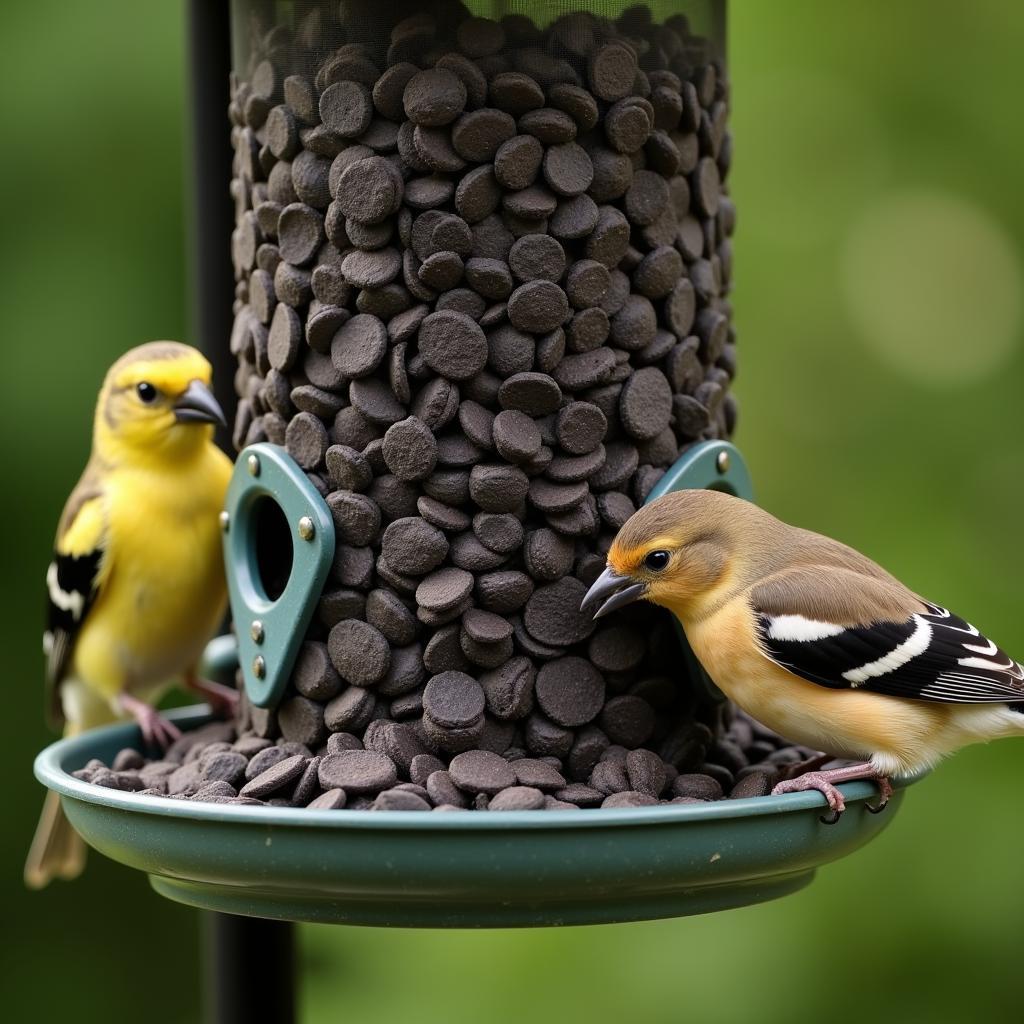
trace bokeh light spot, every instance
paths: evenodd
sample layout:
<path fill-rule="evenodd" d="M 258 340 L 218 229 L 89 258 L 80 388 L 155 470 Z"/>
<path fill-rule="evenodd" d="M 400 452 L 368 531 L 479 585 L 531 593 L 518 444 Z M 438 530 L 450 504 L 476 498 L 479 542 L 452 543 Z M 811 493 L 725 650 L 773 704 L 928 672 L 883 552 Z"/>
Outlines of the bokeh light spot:
<path fill-rule="evenodd" d="M 841 254 L 841 282 L 848 315 L 866 344 L 885 363 L 919 382 L 941 387 L 968 385 L 990 377 L 1010 360 L 1019 342 L 1022 305 L 1022 278 L 1018 254 L 1009 233 L 976 203 L 955 194 L 923 189 L 885 195 L 866 209 L 848 234 Z"/>

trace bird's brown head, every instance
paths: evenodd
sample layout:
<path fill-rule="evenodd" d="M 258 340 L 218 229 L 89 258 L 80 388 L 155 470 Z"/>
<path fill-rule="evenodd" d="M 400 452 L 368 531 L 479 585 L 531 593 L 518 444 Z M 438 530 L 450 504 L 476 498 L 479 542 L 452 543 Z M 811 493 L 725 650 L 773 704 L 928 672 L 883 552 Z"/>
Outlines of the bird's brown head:
<path fill-rule="evenodd" d="M 641 598 L 669 608 L 684 621 L 701 610 L 711 596 L 728 584 L 736 526 L 759 512 L 755 505 L 721 492 L 709 490 L 687 490 L 670 493 L 639 509 L 620 529 L 607 555 L 607 568 L 588 591 L 582 607 L 593 607 L 595 619 Z"/>
<path fill-rule="evenodd" d="M 211 366 L 203 355 L 192 347 L 172 341 L 156 341 L 131 349 L 114 363 L 106 375 L 97 406 L 93 442 L 98 454 L 111 461 L 185 455 L 211 440 L 213 424 L 224 424 L 224 415 L 211 390 Z"/>

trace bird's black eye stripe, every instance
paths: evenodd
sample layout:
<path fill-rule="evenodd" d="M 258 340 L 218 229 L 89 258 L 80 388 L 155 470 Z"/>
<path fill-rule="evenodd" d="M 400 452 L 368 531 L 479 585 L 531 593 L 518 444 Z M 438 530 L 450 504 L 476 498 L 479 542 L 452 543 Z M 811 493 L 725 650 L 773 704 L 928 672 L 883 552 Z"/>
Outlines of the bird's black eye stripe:
<path fill-rule="evenodd" d="M 670 555 L 668 551 L 662 550 L 656 550 L 647 554 L 644 559 L 644 566 L 648 569 L 655 572 L 663 570 L 667 565 L 670 559 Z"/>
<path fill-rule="evenodd" d="M 147 404 L 152 403 L 156 398 L 158 394 L 157 388 L 149 382 L 143 381 L 136 386 L 137 393 L 141 401 Z"/>

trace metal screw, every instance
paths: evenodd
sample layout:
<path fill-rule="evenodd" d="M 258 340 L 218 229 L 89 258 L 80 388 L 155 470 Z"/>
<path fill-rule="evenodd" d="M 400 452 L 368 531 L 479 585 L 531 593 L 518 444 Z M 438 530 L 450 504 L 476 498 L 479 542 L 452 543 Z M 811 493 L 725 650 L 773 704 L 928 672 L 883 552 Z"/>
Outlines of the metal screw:
<path fill-rule="evenodd" d="M 308 542 L 314 538 L 315 532 L 315 527 L 312 519 L 308 516 L 302 516 L 298 522 L 298 533 L 301 539 Z"/>
<path fill-rule="evenodd" d="M 219 514 L 219 523 L 222 530 L 226 532 L 229 528 L 230 524 L 230 515 L 226 510 L 222 510 Z"/>
<path fill-rule="evenodd" d="M 247 459 L 247 466 L 251 476 L 255 477 L 259 476 L 261 467 L 259 457 L 254 454 L 250 454 Z"/>
<path fill-rule="evenodd" d="M 257 679 L 263 679 L 266 673 L 266 663 L 264 658 L 262 655 L 258 655 L 253 659 L 252 670 Z"/>
<path fill-rule="evenodd" d="M 264 628 L 262 623 L 259 619 L 254 619 L 251 624 L 250 629 L 250 636 L 254 643 L 258 644 L 262 644 L 264 637 Z"/>
<path fill-rule="evenodd" d="M 716 467 L 719 473 L 723 474 L 728 471 L 730 464 L 730 460 L 729 451 L 723 450 L 718 453 L 716 460 Z"/>

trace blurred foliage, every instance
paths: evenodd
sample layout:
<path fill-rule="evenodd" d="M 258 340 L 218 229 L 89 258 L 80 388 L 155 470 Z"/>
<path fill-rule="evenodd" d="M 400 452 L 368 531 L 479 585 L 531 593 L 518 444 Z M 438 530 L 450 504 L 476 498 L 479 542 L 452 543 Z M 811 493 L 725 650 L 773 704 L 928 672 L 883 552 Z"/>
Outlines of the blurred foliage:
<path fill-rule="evenodd" d="M 1024 498 L 1021 296 L 1024 136 L 1017 130 L 1024 9 L 995 0 L 963 4 L 735 0 L 730 6 L 730 56 L 734 93 L 737 314 L 741 350 L 739 442 L 751 460 L 762 504 L 786 519 L 830 533 L 868 552 L 919 590 L 961 611 L 1022 656 L 1020 507 Z M 94 855 L 84 880 L 31 895 L 20 890 L 21 862 L 42 796 L 30 776 L 31 757 L 50 738 L 43 727 L 39 646 L 42 579 L 58 510 L 86 458 L 92 404 L 105 367 L 122 350 L 147 338 L 187 337 L 184 292 L 184 11 L 180 4 L 34 2 L 5 8 L 5 54 L 0 70 L 5 244 L 0 254 L 5 356 L 0 428 L 8 479 L 2 535 L 4 649 L 9 652 L 6 831 L 2 852 L 6 937 L 0 956 L 8 1019 L 194 1021 L 198 1014 L 198 927 L 194 913 L 150 894 L 144 878 Z M 1008 743 L 965 751 L 913 791 L 894 826 L 866 851 L 826 869 L 810 888 L 778 903 L 700 918 L 600 928 L 472 934 L 304 927 L 304 1019 L 437 1022 L 590 1019 L 753 1021 L 1020 1019 L 1017 967 L 1024 902 L 1019 870 L 1021 744 Z"/>

